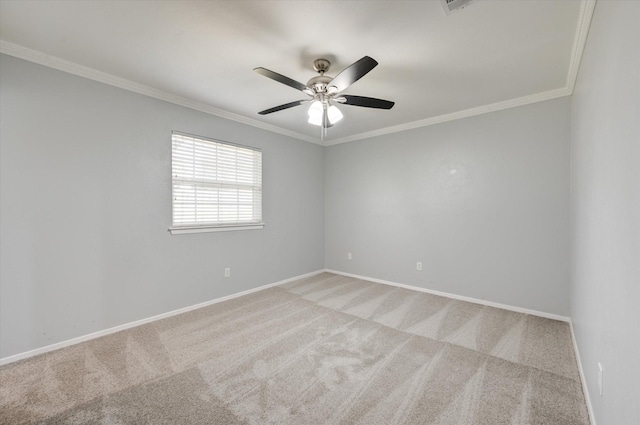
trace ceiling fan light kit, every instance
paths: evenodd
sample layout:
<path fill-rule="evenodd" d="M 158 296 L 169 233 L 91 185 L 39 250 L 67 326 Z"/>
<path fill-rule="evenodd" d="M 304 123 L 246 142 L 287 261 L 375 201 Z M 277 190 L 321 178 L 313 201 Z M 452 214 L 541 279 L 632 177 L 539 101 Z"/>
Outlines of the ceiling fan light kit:
<path fill-rule="evenodd" d="M 309 118 L 308 121 L 310 124 L 318 126 L 323 126 L 323 118 L 325 114 L 325 108 L 326 110 L 326 117 L 329 123 L 328 127 L 332 126 L 338 122 L 344 117 L 342 113 L 335 105 L 331 105 L 328 101 L 324 103 L 319 100 L 314 100 L 309 108 L 308 113 Z"/>
<path fill-rule="evenodd" d="M 253 69 L 258 73 L 307 94 L 312 99 L 299 100 L 264 110 L 258 113 L 264 115 L 298 106 L 312 101 L 308 111 L 308 123 L 322 127 L 321 138 L 326 134 L 326 129 L 337 123 L 343 118 L 343 114 L 332 102 L 349 105 L 381 109 L 391 109 L 395 103 L 390 101 L 362 96 L 346 95 L 336 96 L 341 92 L 372 70 L 378 63 L 369 56 L 365 56 L 340 72 L 335 78 L 324 74 L 330 69 L 330 61 L 322 58 L 313 61 L 313 67 L 320 75 L 311 78 L 306 85 L 270 70 L 260 67 Z"/>

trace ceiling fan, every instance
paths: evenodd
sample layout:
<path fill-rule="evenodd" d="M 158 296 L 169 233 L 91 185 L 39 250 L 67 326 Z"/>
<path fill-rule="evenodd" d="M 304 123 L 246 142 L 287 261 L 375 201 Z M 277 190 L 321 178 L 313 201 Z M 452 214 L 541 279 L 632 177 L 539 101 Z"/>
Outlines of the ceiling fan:
<path fill-rule="evenodd" d="M 326 59 L 316 59 L 313 63 L 313 67 L 320 75 L 310 79 L 306 85 L 270 70 L 260 67 L 253 69 L 258 73 L 286 85 L 303 92 L 308 95 L 309 99 L 299 100 L 281 105 L 258 112 L 261 116 L 298 106 L 307 103 L 311 103 L 308 112 L 308 122 L 314 125 L 321 126 L 323 137 L 327 128 L 331 127 L 343 118 L 343 115 L 335 105 L 336 103 L 363 107 L 383 109 L 390 109 L 394 106 L 394 102 L 375 98 L 351 95 L 339 94 L 369 72 L 379 63 L 367 55 L 340 72 L 335 78 L 325 75 L 330 66 L 330 61 Z"/>

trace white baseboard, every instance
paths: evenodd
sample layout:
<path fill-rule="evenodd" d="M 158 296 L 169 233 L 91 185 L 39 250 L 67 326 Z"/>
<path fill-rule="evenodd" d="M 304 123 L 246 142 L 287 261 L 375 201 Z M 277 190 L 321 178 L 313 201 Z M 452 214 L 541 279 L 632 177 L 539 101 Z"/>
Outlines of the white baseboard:
<path fill-rule="evenodd" d="M 124 324 L 39 348 L 0 359 L 0 366 L 20 360 L 104 336 L 179 314 L 185 313 L 193 310 L 263 290 L 268 288 L 315 275 L 323 272 L 327 272 L 347 276 L 411 290 L 419 291 L 449 298 L 503 309 L 571 323 L 570 318 L 563 316 L 482 300 L 400 283 L 328 269 L 324 269 L 297 276 L 212 300 Z M 577 348 L 574 336 L 574 345 L 576 349 L 576 356 L 578 356 Z M 581 363 L 578 358 L 578 363 L 582 375 Z M 583 378 L 583 388 L 587 388 Z M 588 406 L 591 410 L 590 403 Z"/>
<path fill-rule="evenodd" d="M 577 363 L 584 396 L 587 407 L 590 423 L 592 425 L 596 425 L 596 422 L 586 380 L 583 369 L 576 338 L 574 330 L 572 321 L 569 321 L 573 345 Z"/>
<path fill-rule="evenodd" d="M 379 279 L 330 269 L 326 269 L 327 272 L 379 283 L 411 290 L 418 291 L 454 299 L 503 309 L 526 314 L 567 322 L 569 325 L 580 378 L 591 425 L 596 425 L 596 422 L 584 373 L 572 322 L 569 317 L 518 307 L 477 299 L 444 292 L 427 289 L 423 288 Z"/>
<path fill-rule="evenodd" d="M 374 282 L 406 289 L 418 291 L 449 298 L 488 306 L 512 311 L 561 321 L 570 323 L 570 318 L 565 316 L 518 307 L 469 297 L 443 292 L 410 285 L 393 282 L 365 276 L 338 271 L 330 269 L 325 269 L 326 272 L 332 273 Z"/>
<path fill-rule="evenodd" d="M 80 343 L 128 329 L 173 316 L 221 302 L 267 289 L 271 287 L 284 284 L 296 280 L 312 276 L 323 272 L 323 269 L 268 284 L 255 288 L 190 306 L 135 321 L 67 340 L 56 343 L 43 347 L 6 357 L 0 359 L 0 366 L 38 355 Z"/>

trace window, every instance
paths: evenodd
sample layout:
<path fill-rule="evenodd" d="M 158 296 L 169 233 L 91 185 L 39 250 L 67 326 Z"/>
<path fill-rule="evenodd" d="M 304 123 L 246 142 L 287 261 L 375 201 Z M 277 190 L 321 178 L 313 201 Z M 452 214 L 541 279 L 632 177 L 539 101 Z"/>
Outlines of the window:
<path fill-rule="evenodd" d="M 262 150 L 185 134 L 172 132 L 172 226 L 170 230 L 172 234 L 210 231 L 263 228 L 262 217 Z"/>

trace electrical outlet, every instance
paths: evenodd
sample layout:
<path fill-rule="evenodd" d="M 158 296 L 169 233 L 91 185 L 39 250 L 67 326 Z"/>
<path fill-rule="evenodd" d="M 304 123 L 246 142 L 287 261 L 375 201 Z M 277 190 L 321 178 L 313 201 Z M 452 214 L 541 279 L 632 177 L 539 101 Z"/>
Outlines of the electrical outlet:
<path fill-rule="evenodd" d="M 604 395 L 603 394 L 603 368 L 600 362 L 597 363 L 598 367 L 598 387 L 600 396 Z"/>
<path fill-rule="evenodd" d="M 348 260 L 352 260 L 352 253 L 350 252 L 348 252 L 347 257 Z"/>
<path fill-rule="evenodd" d="M 229 278 L 231 275 L 231 269 L 229 268 L 225 268 L 224 271 L 224 276 L 225 278 Z"/>
<path fill-rule="evenodd" d="M 416 269 L 420 271 L 422 271 L 422 262 L 417 262 L 416 265 Z"/>

